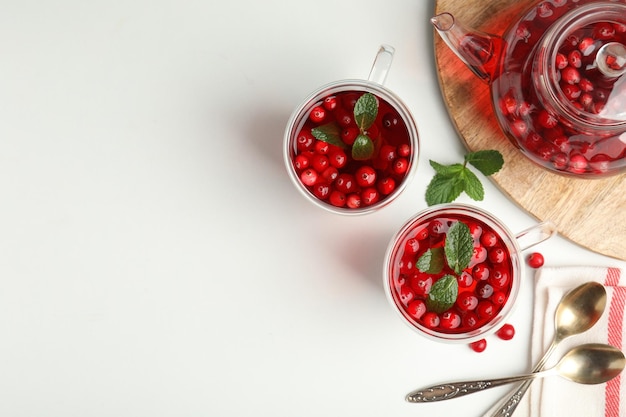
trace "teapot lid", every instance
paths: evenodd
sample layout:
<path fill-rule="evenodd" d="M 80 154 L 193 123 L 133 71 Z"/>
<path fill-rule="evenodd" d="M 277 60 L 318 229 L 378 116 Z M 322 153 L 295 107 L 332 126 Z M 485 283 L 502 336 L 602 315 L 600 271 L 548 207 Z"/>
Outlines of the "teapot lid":
<path fill-rule="evenodd" d="M 569 11 L 547 31 L 543 40 L 539 58 L 536 62 L 538 72 L 535 81 L 539 90 L 546 94 L 549 101 L 560 113 L 568 116 L 572 125 L 585 125 L 605 129 L 618 128 L 623 130 L 626 125 L 626 39 L 626 5 L 612 2 L 592 2 Z"/>

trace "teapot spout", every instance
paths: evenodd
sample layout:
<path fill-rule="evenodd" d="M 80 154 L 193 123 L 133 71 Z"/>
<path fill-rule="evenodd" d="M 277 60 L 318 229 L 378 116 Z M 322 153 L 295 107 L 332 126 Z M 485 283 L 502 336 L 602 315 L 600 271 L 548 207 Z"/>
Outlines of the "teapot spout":
<path fill-rule="evenodd" d="M 444 41 L 467 66 L 476 75 L 484 81 L 490 83 L 496 69 L 502 43 L 501 37 L 478 31 L 467 28 L 450 13 L 445 12 L 431 18 L 431 22 L 436 30 Z"/>

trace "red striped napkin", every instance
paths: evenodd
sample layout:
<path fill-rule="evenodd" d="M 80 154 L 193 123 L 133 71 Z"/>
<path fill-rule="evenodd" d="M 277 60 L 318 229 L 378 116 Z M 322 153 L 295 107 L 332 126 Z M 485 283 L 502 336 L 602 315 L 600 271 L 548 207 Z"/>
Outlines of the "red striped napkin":
<path fill-rule="evenodd" d="M 606 309 L 599 322 L 591 329 L 583 334 L 574 336 L 563 341 L 547 363 L 546 368 L 552 367 L 569 348 L 584 343 L 606 343 L 626 351 L 626 320 L 625 313 L 626 291 L 626 271 L 616 268 L 592 267 L 545 267 L 537 271 L 536 278 L 535 301 L 532 338 L 532 362 L 536 363 L 543 355 L 554 335 L 554 314 L 557 305 L 566 292 L 585 282 L 596 281 L 604 285 L 608 296 Z M 515 414 L 519 416 L 564 417 L 626 417 L 626 372 L 622 374 L 605 384 L 593 385 L 576 384 L 557 376 L 553 376 L 534 381 Z"/>

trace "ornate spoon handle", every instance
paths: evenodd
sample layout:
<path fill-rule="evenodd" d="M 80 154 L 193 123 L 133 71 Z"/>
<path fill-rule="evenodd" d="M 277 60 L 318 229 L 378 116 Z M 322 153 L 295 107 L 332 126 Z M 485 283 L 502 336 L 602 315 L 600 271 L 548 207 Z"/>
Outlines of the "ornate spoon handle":
<path fill-rule="evenodd" d="M 517 390 L 508 397 L 506 402 L 502 403 L 501 404 L 492 415 L 492 417 L 511 417 L 517 407 L 520 403 L 524 395 L 530 386 L 533 380 L 532 379 L 525 381 L 519 386 Z"/>
<path fill-rule="evenodd" d="M 495 387 L 520 381 L 532 381 L 535 377 L 544 376 L 550 371 L 497 379 L 474 381 L 469 381 L 441 384 L 429 387 L 409 393 L 406 397 L 406 401 L 417 403 L 440 401 L 456 398 Z"/>
<path fill-rule="evenodd" d="M 500 404 L 491 416 L 492 417 L 511 417 L 517 407 L 520 403 L 523 397 L 530 386 L 533 380 L 531 379 L 525 381 L 511 394 L 498 404 Z M 543 370 L 548 359 L 553 353 L 561 338 L 557 336 L 553 341 L 543 356 L 533 369 L 533 372 L 537 372 Z"/>

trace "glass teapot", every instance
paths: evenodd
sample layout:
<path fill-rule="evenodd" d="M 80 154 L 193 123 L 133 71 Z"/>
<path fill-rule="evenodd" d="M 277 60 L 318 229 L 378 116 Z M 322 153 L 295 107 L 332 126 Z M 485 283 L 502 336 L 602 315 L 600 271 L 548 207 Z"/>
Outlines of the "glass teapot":
<path fill-rule="evenodd" d="M 547 0 L 534 4 L 500 36 L 469 29 L 447 12 L 431 18 L 431 22 L 444 41 L 475 74 L 489 84 L 495 113 L 502 129 L 515 146 L 534 162 L 557 173 L 576 177 L 595 178 L 626 172 L 626 56 L 626 0 Z"/>

